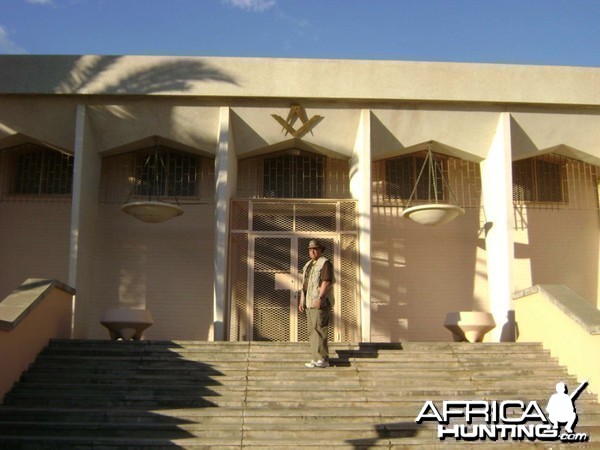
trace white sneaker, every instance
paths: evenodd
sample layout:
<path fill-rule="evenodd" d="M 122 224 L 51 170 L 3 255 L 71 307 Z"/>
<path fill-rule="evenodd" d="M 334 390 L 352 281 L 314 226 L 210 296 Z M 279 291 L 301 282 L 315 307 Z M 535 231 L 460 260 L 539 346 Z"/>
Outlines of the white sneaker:
<path fill-rule="evenodd" d="M 327 360 L 319 359 L 318 361 L 314 361 L 314 360 L 309 363 L 305 363 L 305 366 L 311 368 L 325 368 L 329 366 L 329 362 Z"/>

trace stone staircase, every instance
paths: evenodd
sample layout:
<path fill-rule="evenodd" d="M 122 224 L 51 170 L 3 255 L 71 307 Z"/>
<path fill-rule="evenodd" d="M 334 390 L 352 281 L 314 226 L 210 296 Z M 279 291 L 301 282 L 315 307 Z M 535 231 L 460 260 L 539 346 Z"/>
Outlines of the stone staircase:
<path fill-rule="evenodd" d="M 0 409 L 0 449 L 198 449 L 202 448 L 223 449 L 343 448 L 349 449 L 462 447 L 476 445 L 551 448 L 600 448 L 600 406 L 589 392 L 584 391 L 576 402 L 579 419 L 575 432 L 591 435 L 587 443 L 571 444 L 537 441 L 457 441 L 453 438 L 441 441 L 436 437 L 436 423 L 415 424 L 415 419 L 426 401 L 461 400 L 536 400 L 544 408 L 558 381 L 564 381 L 572 390 L 579 383 L 538 344 L 403 343 L 399 344 L 335 344 L 331 346 L 334 366 L 326 369 L 308 369 L 304 367 L 309 346 L 303 343 L 155 341 L 125 342 L 82 340 L 54 340 L 41 354 L 8 395 Z"/>

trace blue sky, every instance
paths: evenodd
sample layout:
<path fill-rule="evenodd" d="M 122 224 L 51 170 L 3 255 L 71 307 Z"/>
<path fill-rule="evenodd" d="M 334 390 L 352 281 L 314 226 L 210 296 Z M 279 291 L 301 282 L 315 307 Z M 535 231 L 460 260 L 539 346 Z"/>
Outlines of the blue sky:
<path fill-rule="evenodd" d="M 380 59 L 586 66 L 600 67 L 600 0 L 0 0 L 0 54 L 114 54 L 276 57 L 293 58 Z"/>

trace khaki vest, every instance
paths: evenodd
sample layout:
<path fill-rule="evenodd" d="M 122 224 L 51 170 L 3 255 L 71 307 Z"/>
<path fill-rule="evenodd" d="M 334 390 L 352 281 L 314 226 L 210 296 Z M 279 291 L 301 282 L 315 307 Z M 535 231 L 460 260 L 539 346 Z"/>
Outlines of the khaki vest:
<path fill-rule="evenodd" d="M 322 255 L 318 260 L 316 260 L 310 272 L 307 285 L 307 289 L 305 293 L 306 306 L 310 308 L 313 301 L 319 298 L 320 275 L 322 267 L 329 260 Z M 334 303 L 333 289 L 330 289 L 326 298 L 332 307 Z M 308 266 L 313 262 L 310 260 L 304 265 L 303 272 L 303 285 L 304 283 L 305 277 Z M 336 282 L 332 272 L 332 285 Z"/>

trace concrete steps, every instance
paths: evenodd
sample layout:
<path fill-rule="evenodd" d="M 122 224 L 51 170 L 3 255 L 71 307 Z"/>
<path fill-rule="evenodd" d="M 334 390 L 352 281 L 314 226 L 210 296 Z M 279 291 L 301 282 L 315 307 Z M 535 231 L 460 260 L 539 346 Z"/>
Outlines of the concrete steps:
<path fill-rule="evenodd" d="M 302 448 L 401 448 L 482 445 L 530 448 L 534 443 L 510 440 L 498 442 L 438 440 L 434 423 L 415 424 L 415 419 L 426 401 L 461 400 L 536 400 L 543 408 L 559 380 L 574 388 L 578 383 L 539 344 L 473 344 L 451 343 L 353 344 L 332 344 L 332 367 L 325 369 L 308 369 L 303 366 L 309 348 L 304 343 L 248 343 L 172 341 L 121 342 L 81 340 L 57 341 L 51 342 L 8 395 L 0 409 L 0 449 L 137 449 L 198 448 L 231 449 L 244 447 L 262 449 Z M 584 392 L 576 402 L 579 419 L 576 431 L 590 433 L 592 440 L 579 446 L 594 448 L 594 437 L 600 440 L 600 407 L 589 393 Z M 561 444 L 552 442 L 552 448 L 560 448 Z M 542 448 L 549 443 L 536 441 Z"/>

